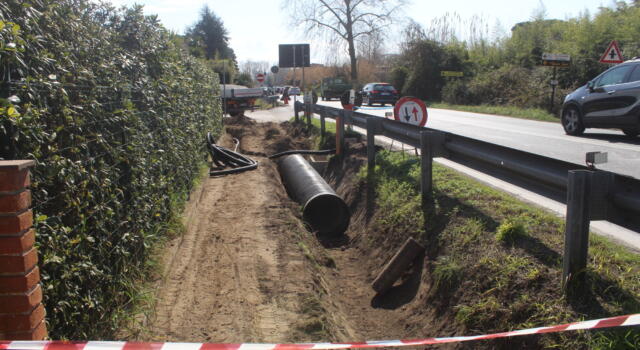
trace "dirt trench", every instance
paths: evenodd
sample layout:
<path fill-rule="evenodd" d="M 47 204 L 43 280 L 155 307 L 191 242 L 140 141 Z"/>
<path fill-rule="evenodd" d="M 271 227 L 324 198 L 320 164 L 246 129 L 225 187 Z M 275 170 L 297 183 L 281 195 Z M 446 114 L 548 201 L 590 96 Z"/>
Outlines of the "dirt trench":
<path fill-rule="evenodd" d="M 162 278 L 157 285 L 158 292 L 155 313 L 142 340 L 153 341 L 222 342 L 226 343 L 261 342 L 360 341 L 364 340 L 415 337 L 407 321 L 406 299 L 391 301 L 377 299 L 370 285 L 374 272 L 366 269 L 373 264 L 353 244 L 364 233 L 351 229 L 339 240 L 321 240 L 309 232 L 300 219 L 300 206 L 289 199 L 281 182 L 275 163 L 267 159 L 267 155 L 286 150 L 310 148 L 310 139 L 303 129 L 293 127 L 289 124 L 257 123 L 245 117 L 229 119 L 226 124 L 227 133 L 218 143 L 230 148 L 232 135 L 240 140 L 240 152 L 257 160 L 260 164 L 257 170 L 221 177 L 207 178 L 193 195 L 186 209 L 186 232 L 169 243 L 163 257 L 164 268 Z M 360 160 L 355 160 L 348 181 L 340 181 L 339 192 L 359 198 L 349 198 L 353 211 L 361 212 L 361 189 L 355 188 L 355 176 Z M 351 227 L 362 226 L 362 215 L 355 215 Z M 415 283 L 407 295 L 415 295 Z"/>

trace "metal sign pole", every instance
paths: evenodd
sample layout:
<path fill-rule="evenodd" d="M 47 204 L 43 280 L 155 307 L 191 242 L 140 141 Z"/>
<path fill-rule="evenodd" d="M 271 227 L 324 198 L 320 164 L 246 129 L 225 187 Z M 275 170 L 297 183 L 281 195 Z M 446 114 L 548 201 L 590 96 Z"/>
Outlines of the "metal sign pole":
<path fill-rule="evenodd" d="M 551 98 L 550 105 L 550 111 L 553 111 L 554 106 L 554 102 L 556 86 L 557 83 L 556 78 L 557 69 L 554 65 L 553 70 L 553 76 L 551 84 L 552 86 Z"/>
<path fill-rule="evenodd" d="M 296 84 L 296 53 L 295 46 L 296 45 L 292 46 L 293 52 L 293 80 L 292 84 L 295 88 Z M 295 106 L 297 99 L 297 95 L 293 95 L 294 102 L 294 106 Z"/>

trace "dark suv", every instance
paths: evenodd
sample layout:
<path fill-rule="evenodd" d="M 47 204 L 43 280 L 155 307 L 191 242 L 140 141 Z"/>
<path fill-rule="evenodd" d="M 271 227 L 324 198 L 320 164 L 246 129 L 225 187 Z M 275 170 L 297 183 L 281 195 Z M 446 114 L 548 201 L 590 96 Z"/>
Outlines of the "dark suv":
<path fill-rule="evenodd" d="M 387 103 L 394 105 L 398 99 L 398 93 L 396 89 L 391 85 L 387 83 L 370 83 L 364 86 L 361 92 L 362 98 L 362 103 L 370 106 L 375 103 L 379 103 L 383 105 Z"/>
<path fill-rule="evenodd" d="M 627 136 L 637 136 L 640 132 L 640 59 L 634 59 L 612 67 L 573 92 L 566 96 L 563 106 L 561 121 L 566 133 L 570 135 L 581 135 L 586 128 L 620 128 Z"/>

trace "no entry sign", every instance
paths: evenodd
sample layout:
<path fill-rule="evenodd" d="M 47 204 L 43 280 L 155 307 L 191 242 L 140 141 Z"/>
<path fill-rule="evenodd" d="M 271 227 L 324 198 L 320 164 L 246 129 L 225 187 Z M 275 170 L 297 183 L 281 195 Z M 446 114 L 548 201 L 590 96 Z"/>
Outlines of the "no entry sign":
<path fill-rule="evenodd" d="M 257 81 L 261 83 L 263 82 L 265 78 L 264 74 L 260 73 L 256 75 L 256 77 Z"/>
<path fill-rule="evenodd" d="M 419 126 L 424 126 L 427 121 L 427 112 L 425 103 L 421 100 L 417 98 L 413 97 L 404 97 L 396 102 L 394 109 L 394 119 L 401 122 Z"/>

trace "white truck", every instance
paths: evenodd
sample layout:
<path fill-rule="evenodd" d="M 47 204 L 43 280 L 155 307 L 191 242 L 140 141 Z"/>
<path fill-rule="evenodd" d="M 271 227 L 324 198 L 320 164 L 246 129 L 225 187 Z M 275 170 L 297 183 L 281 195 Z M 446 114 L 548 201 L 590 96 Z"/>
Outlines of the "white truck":
<path fill-rule="evenodd" d="M 263 96 L 264 92 L 262 88 L 249 88 L 245 86 L 230 84 L 221 85 L 222 97 L 224 106 L 227 113 L 232 116 L 236 116 L 241 114 L 246 110 L 253 110 L 256 99 Z"/>

